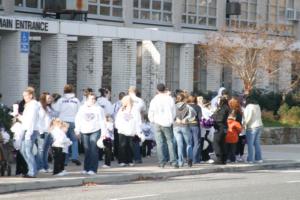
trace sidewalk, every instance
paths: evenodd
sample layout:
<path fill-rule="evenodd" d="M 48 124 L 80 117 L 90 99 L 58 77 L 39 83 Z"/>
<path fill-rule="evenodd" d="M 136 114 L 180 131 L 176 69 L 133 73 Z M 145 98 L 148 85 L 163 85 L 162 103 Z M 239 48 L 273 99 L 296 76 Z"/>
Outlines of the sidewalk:
<path fill-rule="evenodd" d="M 115 161 L 111 168 L 99 168 L 97 175 L 93 176 L 85 175 L 81 175 L 82 166 L 76 166 L 72 164 L 66 168 L 69 173 L 67 176 L 61 177 L 57 177 L 50 174 L 39 174 L 37 179 L 27 179 L 20 177 L 0 177 L 0 193 L 19 192 L 17 191 L 57 188 L 62 187 L 82 186 L 88 183 L 103 184 L 115 184 L 125 182 L 140 180 L 150 180 L 165 179 L 171 177 L 178 176 L 224 172 L 236 172 L 268 169 L 291 168 L 300 167 L 300 144 L 298 145 L 279 145 L 263 146 L 264 164 L 249 164 L 239 163 L 223 165 L 200 164 L 195 165 L 191 168 L 186 167 L 175 169 L 167 166 L 163 169 L 157 167 L 156 155 L 150 158 L 146 158 L 143 160 L 143 164 L 139 164 L 134 167 L 118 167 Z"/>

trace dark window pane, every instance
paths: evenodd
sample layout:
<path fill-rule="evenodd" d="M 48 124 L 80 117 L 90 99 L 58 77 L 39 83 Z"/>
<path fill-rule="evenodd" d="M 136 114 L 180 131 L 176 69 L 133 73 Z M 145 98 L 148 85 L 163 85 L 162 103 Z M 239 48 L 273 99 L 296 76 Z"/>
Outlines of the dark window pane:
<path fill-rule="evenodd" d="M 182 15 L 182 23 L 186 23 L 186 15 Z"/>
<path fill-rule="evenodd" d="M 134 10 L 134 18 L 137 19 L 139 18 L 139 11 L 138 10 Z"/>
<path fill-rule="evenodd" d="M 110 4 L 110 0 L 100 0 L 100 3 L 103 4 L 108 4 L 109 5 Z"/>
<path fill-rule="evenodd" d="M 164 6 L 163 10 L 167 11 L 171 11 L 172 9 L 172 3 L 170 2 L 164 2 Z"/>
<path fill-rule="evenodd" d="M 15 5 L 18 6 L 23 6 L 23 4 L 22 0 L 15 0 Z"/>
<path fill-rule="evenodd" d="M 89 8 L 88 12 L 91 14 L 97 14 L 97 6 L 95 5 L 89 5 L 88 10 Z"/>
<path fill-rule="evenodd" d="M 198 20 L 198 24 L 201 25 L 206 25 L 206 17 L 199 17 Z"/>
<path fill-rule="evenodd" d="M 122 4 L 122 0 L 113 0 L 113 5 L 116 5 L 121 6 Z"/>
<path fill-rule="evenodd" d="M 137 8 L 139 7 L 139 0 L 134 0 L 134 7 Z"/>
<path fill-rule="evenodd" d="M 145 8 L 149 9 L 150 7 L 150 0 L 141 0 L 141 8 Z"/>
<path fill-rule="evenodd" d="M 102 6 L 100 8 L 100 15 L 110 16 L 110 7 L 106 7 Z"/>
<path fill-rule="evenodd" d="M 26 7 L 33 8 L 37 8 L 38 6 L 38 0 L 27 0 L 26 3 Z"/>
<path fill-rule="evenodd" d="M 150 12 L 148 11 L 141 11 L 141 19 L 150 19 Z"/>
<path fill-rule="evenodd" d="M 163 15 L 163 21 L 166 22 L 171 22 L 172 20 L 172 14 L 166 13 L 164 14 Z"/>
<path fill-rule="evenodd" d="M 207 25 L 215 27 L 216 25 L 216 19 L 214 18 L 209 18 L 208 22 L 209 24 Z"/>
<path fill-rule="evenodd" d="M 113 8 L 113 16 L 118 17 L 122 17 L 122 8 Z"/>
<path fill-rule="evenodd" d="M 152 12 L 152 20 L 159 21 L 161 20 L 161 13 L 159 12 Z"/>
<path fill-rule="evenodd" d="M 161 1 L 158 1 L 156 0 L 152 2 L 152 9 L 157 10 L 161 10 Z"/>
<path fill-rule="evenodd" d="M 196 20 L 197 20 L 196 16 L 188 16 L 188 23 L 191 24 L 196 24 Z"/>

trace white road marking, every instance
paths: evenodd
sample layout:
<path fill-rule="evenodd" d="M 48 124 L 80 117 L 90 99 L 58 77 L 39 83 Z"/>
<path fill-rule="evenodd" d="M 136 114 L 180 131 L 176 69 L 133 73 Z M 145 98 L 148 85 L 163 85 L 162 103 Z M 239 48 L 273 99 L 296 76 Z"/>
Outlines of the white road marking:
<path fill-rule="evenodd" d="M 300 183 L 300 180 L 296 180 L 294 181 L 287 181 L 287 183 Z"/>
<path fill-rule="evenodd" d="M 135 199 L 139 199 L 147 197 L 149 197 L 160 196 L 157 194 L 150 194 L 150 195 L 136 196 L 127 197 L 119 198 L 109 199 L 112 200 L 124 200 Z"/>

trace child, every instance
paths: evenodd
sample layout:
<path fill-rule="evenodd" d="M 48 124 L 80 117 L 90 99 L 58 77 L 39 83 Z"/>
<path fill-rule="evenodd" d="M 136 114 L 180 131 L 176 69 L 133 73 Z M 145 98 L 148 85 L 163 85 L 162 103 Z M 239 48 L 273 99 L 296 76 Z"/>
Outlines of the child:
<path fill-rule="evenodd" d="M 65 157 L 68 152 L 69 147 L 72 143 L 68 137 L 67 138 L 66 133 L 69 127 L 68 123 L 63 122 L 59 119 L 56 118 L 51 121 L 50 126 L 50 132 L 53 138 L 53 142 L 52 146 L 54 161 L 54 166 L 53 175 L 62 176 L 66 175 L 64 168 Z"/>
<path fill-rule="evenodd" d="M 236 160 L 235 154 L 236 150 L 236 145 L 238 141 L 239 137 L 240 132 L 241 134 L 242 128 L 241 124 L 237 121 L 236 120 L 236 114 L 235 112 L 231 112 L 231 113 L 228 117 L 227 122 L 228 128 L 225 140 L 226 145 L 227 157 L 231 162 L 235 162 Z"/>
<path fill-rule="evenodd" d="M 147 113 L 146 115 L 145 113 L 144 118 L 142 125 L 142 132 L 145 137 L 145 141 L 142 144 L 142 153 L 143 157 L 150 157 L 151 155 L 151 151 L 153 147 L 154 137 L 154 133 L 151 125 L 148 119 Z"/>
<path fill-rule="evenodd" d="M 110 115 L 106 115 L 105 126 L 107 130 L 107 134 L 101 136 L 103 140 L 104 150 L 104 156 L 105 164 L 101 167 L 105 168 L 109 168 L 111 164 L 112 156 L 112 151 L 114 136 L 114 126 L 112 117 Z"/>

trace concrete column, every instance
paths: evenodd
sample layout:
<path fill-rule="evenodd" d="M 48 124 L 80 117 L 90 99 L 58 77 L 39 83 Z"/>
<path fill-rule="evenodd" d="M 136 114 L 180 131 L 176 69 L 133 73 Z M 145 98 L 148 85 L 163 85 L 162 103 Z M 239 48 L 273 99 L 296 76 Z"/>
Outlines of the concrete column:
<path fill-rule="evenodd" d="M 266 1 L 257 1 L 257 22 L 258 26 L 261 26 L 268 22 L 266 21 L 269 20 L 265 17 L 267 17 L 267 12 L 268 2 Z"/>
<path fill-rule="evenodd" d="M 256 78 L 256 80 L 255 87 L 261 89 L 268 89 L 270 84 L 270 80 L 269 76 L 270 76 L 266 70 L 262 68 L 259 68 L 258 71 Z"/>
<path fill-rule="evenodd" d="M 193 83 L 194 63 L 194 45 L 192 44 L 185 44 L 180 46 L 180 57 L 179 80 L 179 88 L 192 92 L 193 90 Z"/>
<path fill-rule="evenodd" d="M 46 91 L 52 93 L 57 93 L 62 94 L 64 86 L 67 82 L 67 36 L 62 34 L 57 34 L 55 35 L 46 35 L 42 36 L 41 45 L 41 79 L 40 88 L 41 92 Z"/>
<path fill-rule="evenodd" d="M 0 92 L 3 96 L 3 104 L 11 105 L 18 100 L 22 99 L 22 93 L 24 89 L 28 86 L 28 53 L 21 53 L 20 49 L 21 37 L 21 32 L 5 32 L 1 33 L 0 48 Z"/>
<path fill-rule="evenodd" d="M 82 90 L 88 87 L 92 88 L 96 92 L 101 86 L 102 81 L 103 65 L 103 47 L 102 38 L 96 37 L 78 37 L 77 58 L 77 93 L 78 95 L 82 94 Z"/>
<path fill-rule="evenodd" d="M 4 14 L 7 15 L 12 15 L 14 12 L 15 5 L 15 1 L 11 0 L 2 0 L 2 5 L 4 10 Z"/>
<path fill-rule="evenodd" d="M 142 46 L 142 97 L 145 101 L 145 102 L 148 106 L 151 100 L 154 96 L 156 92 L 156 88 L 158 83 L 165 83 L 166 65 L 166 44 L 165 42 L 161 42 L 143 41 Z"/>
<path fill-rule="evenodd" d="M 221 29 L 225 27 L 226 25 L 226 0 L 217 0 L 217 29 Z"/>
<path fill-rule="evenodd" d="M 208 60 L 207 67 L 207 91 L 218 91 L 221 85 L 221 80 L 222 66 L 219 64 L 213 63 L 212 61 Z"/>
<path fill-rule="evenodd" d="M 182 12 L 183 14 L 182 9 L 184 8 L 185 4 L 184 0 L 173 0 L 172 3 L 172 19 L 173 27 L 178 30 L 181 28 Z"/>
<path fill-rule="evenodd" d="M 121 2 L 124 4 L 122 4 L 123 10 L 123 17 L 125 26 L 130 26 L 132 24 L 133 20 L 133 0 L 126 0 Z"/>
<path fill-rule="evenodd" d="M 118 99 L 118 96 L 119 92 L 127 92 L 129 86 L 136 86 L 136 73 L 137 51 L 137 43 L 135 40 L 119 39 L 114 39 L 112 42 L 112 100 L 114 101 Z"/>
<path fill-rule="evenodd" d="M 240 78 L 236 71 L 234 70 L 232 70 L 232 92 L 235 93 L 242 93 L 244 88 L 244 86 L 243 82 Z"/>

